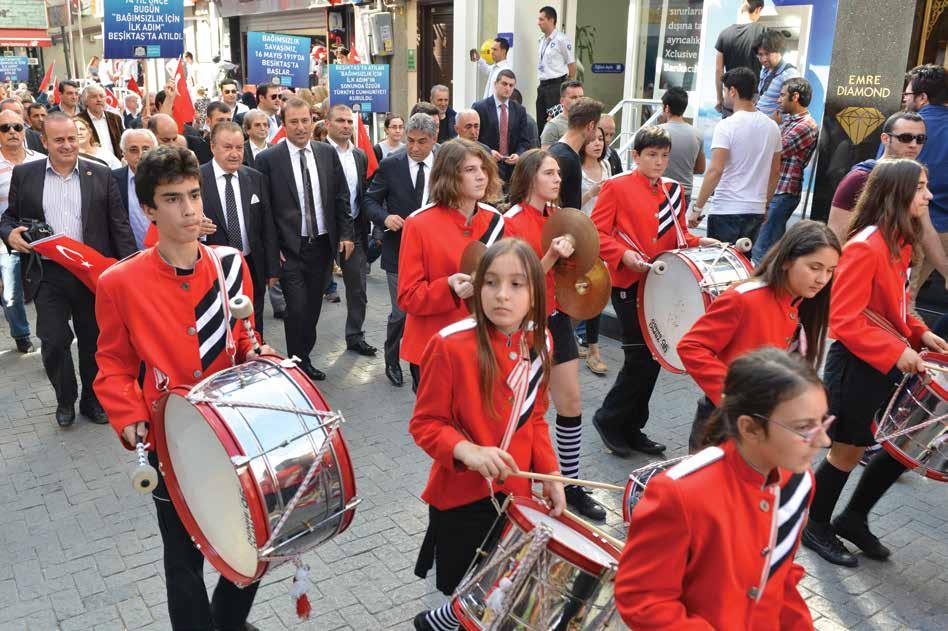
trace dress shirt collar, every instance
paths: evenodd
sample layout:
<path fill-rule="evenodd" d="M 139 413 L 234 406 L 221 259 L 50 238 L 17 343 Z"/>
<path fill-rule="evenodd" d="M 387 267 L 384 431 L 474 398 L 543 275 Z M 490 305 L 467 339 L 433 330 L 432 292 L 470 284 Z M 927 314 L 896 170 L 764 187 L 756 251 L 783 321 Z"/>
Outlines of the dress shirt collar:
<path fill-rule="evenodd" d="M 102 115 L 98 117 L 93 114 L 90 110 L 86 110 L 91 120 L 101 122 L 106 120 L 106 113 L 103 109 Z"/>
<path fill-rule="evenodd" d="M 425 159 L 420 162 L 424 164 L 429 173 L 431 168 L 433 164 L 433 151 L 428 153 L 428 155 Z M 410 164 L 417 165 L 419 161 L 409 158 Z"/>
<path fill-rule="evenodd" d="M 303 152 L 312 154 L 312 147 L 310 141 L 302 148 L 297 147 L 296 145 L 291 142 L 287 141 L 286 143 L 291 153 L 295 156 L 300 153 Z"/>
<path fill-rule="evenodd" d="M 354 146 L 351 140 L 349 141 L 347 149 L 342 149 L 340 145 L 333 140 L 332 138 L 327 136 L 327 140 L 331 146 L 332 146 L 336 149 L 338 153 L 343 154 L 348 153 L 353 151 Z"/>
<path fill-rule="evenodd" d="M 46 172 L 56 174 L 54 175 L 59 175 L 53 167 L 49 158 L 47 158 L 46 163 Z M 69 176 L 78 175 L 79 168 L 78 167 L 79 159 L 77 158 Z"/>
<path fill-rule="evenodd" d="M 495 104 L 495 109 L 499 109 L 501 104 L 506 104 L 508 109 L 508 114 L 509 112 L 509 106 L 510 100 L 504 101 L 503 102 L 498 98 L 496 94 L 495 93 L 493 97 Z"/>
<path fill-rule="evenodd" d="M 219 180 L 229 173 L 223 169 L 218 163 L 216 159 L 211 160 L 212 167 L 214 174 L 215 180 Z M 239 172 L 234 172 L 233 174 L 236 178 Z"/>
<path fill-rule="evenodd" d="M 135 175 L 134 171 L 129 167 L 128 170 L 128 181 L 134 185 L 134 181 Z"/>

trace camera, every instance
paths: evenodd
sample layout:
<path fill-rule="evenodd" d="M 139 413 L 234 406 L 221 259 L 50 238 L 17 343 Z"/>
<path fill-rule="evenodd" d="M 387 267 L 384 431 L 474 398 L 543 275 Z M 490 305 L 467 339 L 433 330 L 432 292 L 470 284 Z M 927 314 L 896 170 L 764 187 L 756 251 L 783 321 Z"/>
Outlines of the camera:
<path fill-rule="evenodd" d="M 24 226 L 28 229 L 21 233 L 21 237 L 26 241 L 30 243 L 42 239 L 53 236 L 54 232 L 53 228 L 45 221 L 34 219 L 27 219 L 19 221 L 19 226 Z"/>

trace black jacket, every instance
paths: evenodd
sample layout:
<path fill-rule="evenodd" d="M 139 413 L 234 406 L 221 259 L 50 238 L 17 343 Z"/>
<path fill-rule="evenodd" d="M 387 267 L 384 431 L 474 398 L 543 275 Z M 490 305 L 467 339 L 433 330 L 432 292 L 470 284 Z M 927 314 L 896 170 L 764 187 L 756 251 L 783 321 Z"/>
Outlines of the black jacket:
<path fill-rule="evenodd" d="M 366 192 L 362 206 L 363 211 L 374 224 L 384 228 L 385 219 L 390 213 L 405 218 L 419 208 L 421 201 L 415 197 L 414 182 L 410 174 L 408 153 L 403 149 L 391 154 L 381 161 Z M 402 231 L 398 231 L 387 231 L 383 233 L 381 267 L 390 273 L 397 273 Z M 426 169 L 426 176 L 430 177 L 430 173 Z"/>
<path fill-rule="evenodd" d="M 515 154 L 522 155 L 534 145 L 530 128 L 528 123 L 526 110 L 518 103 L 508 99 L 508 154 Z M 478 140 L 494 150 L 499 151 L 500 145 L 499 121 L 494 97 L 490 97 L 475 102 L 472 107 L 479 113 L 481 124 Z M 513 167 L 504 163 L 499 163 L 499 167 L 503 176 L 507 179 L 513 171 Z"/>

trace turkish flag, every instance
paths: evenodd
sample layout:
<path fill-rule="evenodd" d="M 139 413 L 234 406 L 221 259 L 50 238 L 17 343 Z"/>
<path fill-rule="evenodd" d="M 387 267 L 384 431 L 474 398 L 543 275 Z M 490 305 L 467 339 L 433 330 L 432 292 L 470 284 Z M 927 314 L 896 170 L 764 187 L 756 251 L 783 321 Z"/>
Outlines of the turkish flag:
<path fill-rule="evenodd" d="M 107 88 L 105 90 L 105 100 L 106 108 L 113 111 L 118 111 L 119 107 L 119 103 L 118 99 L 112 91 L 111 89 Z"/>
<path fill-rule="evenodd" d="M 133 77 L 128 80 L 126 88 L 129 90 L 137 94 L 141 98 L 143 95 L 140 88 L 137 83 L 134 77 Z"/>
<path fill-rule="evenodd" d="M 358 131 L 357 146 L 364 151 L 367 157 L 367 166 L 366 177 L 370 179 L 378 166 L 378 162 L 375 154 L 374 149 L 365 126 L 362 119 L 361 114 L 357 112 L 355 115 L 357 122 Z"/>
<path fill-rule="evenodd" d="M 52 77 L 52 74 L 55 61 L 52 61 L 49 65 L 45 73 L 38 90 L 38 93 L 42 93 L 46 91 Z"/>
<path fill-rule="evenodd" d="M 179 63 L 175 75 L 177 94 L 173 104 L 172 111 L 173 118 L 177 121 L 179 133 L 183 133 L 185 123 L 190 123 L 194 121 L 196 111 L 193 104 L 188 88 L 186 80 L 183 58 L 179 58 Z"/>
<path fill-rule="evenodd" d="M 56 105 L 60 103 L 60 99 L 59 82 L 58 77 L 53 79 L 54 90 L 53 93 L 53 104 Z"/>
<path fill-rule="evenodd" d="M 270 142 L 270 144 L 275 144 L 281 140 L 285 139 L 286 135 L 284 125 L 283 127 L 282 123 L 278 130 L 278 131 Z"/>
<path fill-rule="evenodd" d="M 104 256 L 94 249 L 62 234 L 57 234 L 52 236 L 32 242 L 33 250 L 66 268 L 94 293 L 99 276 L 118 260 Z"/>

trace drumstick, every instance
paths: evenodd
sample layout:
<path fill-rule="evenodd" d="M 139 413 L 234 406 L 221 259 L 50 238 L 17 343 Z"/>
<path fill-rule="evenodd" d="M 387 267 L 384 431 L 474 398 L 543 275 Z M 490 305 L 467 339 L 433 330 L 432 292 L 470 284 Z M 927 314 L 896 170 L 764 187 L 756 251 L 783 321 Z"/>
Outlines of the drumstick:
<path fill-rule="evenodd" d="M 512 476 L 541 481 L 561 482 L 565 485 L 575 485 L 621 492 L 625 493 L 625 487 L 607 483 L 570 478 L 563 476 L 522 471 L 511 473 Z"/>
<path fill-rule="evenodd" d="M 616 235 L 622 239 L 640 255 L 641 259 L 641 263 L 659 275 L 665 273 L 668 265 L 663 261 L 658 261 L 652 262 L 648 261 L 643 251 L 632 239 L 622 232 L 617 230 Z"/>
<path fill-rule="evenodd" d="M 136 446 L 138 465 L 132 476 L 133 486 L 138 492 L 144 494 L 152 491 L 157 484 L 158 480 L 157 471 L 147 462 L 147 456 L 145 451 L 146 445 L 139 441 Z"/>
<path fill-rule="evenodd" d="M 242 321 L 252 342 L 252 347 L 254 352 L 259 355 L 261 350 L 252 326 L 249 319 L 253 312 L 253 304 L 247 296 L 243 294 L 238 294 L 229 300 L 229 307 L 232 315 L 236 318 Z"/>
<path fill-rule="evenodd" d="M 923 367 L 927 370 L 944 373 L 948 373 L 948 367 L 946 367 L 928 362 L 923 362 Z"/>
<path fill-rule="evenodd" d="M 589 529 L 596 535 L 620 551 L 624 548 L 624 542 L 614 537 L 595 525 L 589 522 L 580 516 L 564 508 L 563 515 L 582 524 Z M 546 501 L 548 499 L 539 494 L 534 491 L 534 496 L 538 499 Z"/>

